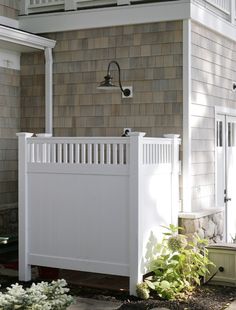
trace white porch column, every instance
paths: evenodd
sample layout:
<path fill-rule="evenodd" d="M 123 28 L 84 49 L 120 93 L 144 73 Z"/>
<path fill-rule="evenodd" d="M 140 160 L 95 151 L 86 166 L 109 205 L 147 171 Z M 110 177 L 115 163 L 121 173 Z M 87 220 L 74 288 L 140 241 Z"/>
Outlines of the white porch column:
<path fill-rule="evenodd" d="M 47 47 L 46 49 L 45 47 L 45 133 L 47 133 L 52 134 L 53 128 L 53 87 L 52 83 L 53 67 L 52 48 Z"/>
<path fill-rule="evenodd" d="M 19 212 L 18 210 L 19 216 L 19 280 L 26 281 L 31 281 L 31 267 L 28 262 L 28 232 L 29 234 L 28 227 L 28 192 L 27 169 L 27 139 L 33 135 L 32 133 L 27 133 L 21 132 L 23 133 L 17 133 L 18 139 L 18 178 L 19 208 Z"/>
<path fill-rule="evenodd" d="M 183 183 L 183 210 L 181 211 L 187 212 L 191 212 L 191 132 L 190 119 L 191 115 L 190 111 L 191 107 L 191 43 L 192 45 L 191 38 L 191 21 L 192 20 L 188 19 L 183 21 L 183 177 L 182 175 Z"/>

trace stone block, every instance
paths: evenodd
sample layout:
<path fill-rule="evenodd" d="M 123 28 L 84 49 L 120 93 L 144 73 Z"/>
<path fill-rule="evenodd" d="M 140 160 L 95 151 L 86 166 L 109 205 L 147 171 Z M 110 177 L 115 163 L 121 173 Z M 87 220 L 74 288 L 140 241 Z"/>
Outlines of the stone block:
<path fill-rule="evenodd" d="M 215 229 L 216 225 L 212 222 L 214 221 L 209 220 L 208 223 L 207 229 L 205 230 L 205 234 L 206 238 L 211 237 L 211 238 L 215 236 L 216 235 L 215 233 Z"/>

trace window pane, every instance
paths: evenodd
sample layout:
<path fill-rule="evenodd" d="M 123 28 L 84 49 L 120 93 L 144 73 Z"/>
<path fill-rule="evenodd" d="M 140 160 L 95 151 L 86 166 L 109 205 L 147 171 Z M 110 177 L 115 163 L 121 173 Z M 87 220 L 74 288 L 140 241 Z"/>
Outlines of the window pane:
<path fill-rule="evenodd" d="M 216 128 L 216 141 L 217 147 L 222 147 L 223 145 L 223 140 L 222 133 L 223 135 L 222 128 L 223 130 L 223 125 L 222 121 L 217 121 Z"/>

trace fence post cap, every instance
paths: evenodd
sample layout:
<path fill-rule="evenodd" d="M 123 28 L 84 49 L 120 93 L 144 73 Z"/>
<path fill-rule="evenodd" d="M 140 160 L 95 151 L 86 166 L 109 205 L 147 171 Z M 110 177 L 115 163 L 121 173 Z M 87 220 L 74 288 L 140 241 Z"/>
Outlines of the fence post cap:
<path fill-rule="evenodd" d="M 36 134 L 36 137 L 43 138 L 48 138 L 52 137 L 52 134 L 50 133 L 40 133 Z"/>
<path fill-rule="evenodd" d="M 24 132 L 20 132 L 15 134 L 19 137 L 25 136 L 23 137 L 29 138 L 27 137 L 32 137 L 34 133 Z"/>
<path fill-rule="evenodd" d="M 144 132 L 131 132 L 130 131 L 129 136 L 138 136 L 143 137 L 147 134 Z"/>
<path fill-rule="evenodd" d="M 178 134 L 164 134 L 163 137 L 166 138 L 176 139 L 180 137 L 180 135 Z"/>

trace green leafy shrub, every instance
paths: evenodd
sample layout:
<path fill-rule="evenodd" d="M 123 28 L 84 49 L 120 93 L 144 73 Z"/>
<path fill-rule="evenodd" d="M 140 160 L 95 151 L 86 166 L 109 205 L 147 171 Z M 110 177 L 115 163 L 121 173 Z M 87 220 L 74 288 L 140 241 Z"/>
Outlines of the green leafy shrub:
<path fill-rule="evenodd" d="M 150 270 L 153 275 L 145 279 L 145 283 L 150 291 L 154 290 L 159 296 L 165 299 L 185 298 L 193 290 L 195 286 L 200 285 L 200 279 L 209 273 L 208 268 L 210 265 L 214 265 L 208 258 L 208 252 L 205 247 L 208 243 L 206 239 L 202 239 L 195 233 L 190 241 L 186 236 L 178 233 L 182 228 L 171 225 L 169 227 L 165 227 L 168 231 L 164 235 L 162 242 L 157 245 L 157 257 L 150 263 Z M 141 298 L 143 297 L 141 293 L 137 286 L 137 295 Z M 148 294 L 147 293 L 143 295 L 148 298 Z"/>
<path fill-rule="evenodd" d="M 13 284 L 10 288 L 7 288 L 7 293 L 0 293 L 0 310 L 11 310 L 15 309 L 22 310 L 64 310 L 73 303 L 73 297 L 67 294 L 69 290 L 66 286 L 67 284 L 65 280 L 61 279 L 62 280 L 52 281 L 51 283 L 43 282 L 36 284 L 34 284 L 29 288 L 24 289 L 21 285 L 17 284 Z"/>

